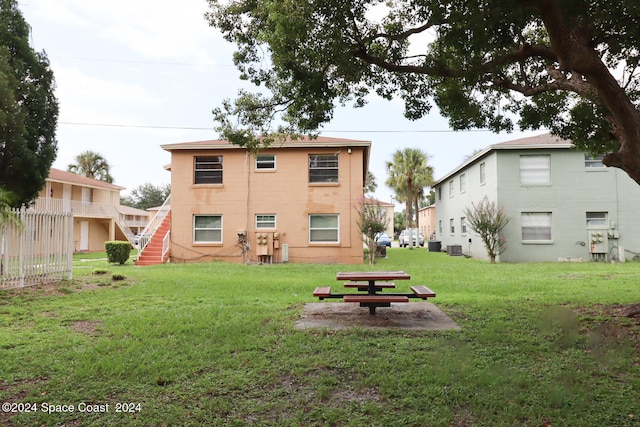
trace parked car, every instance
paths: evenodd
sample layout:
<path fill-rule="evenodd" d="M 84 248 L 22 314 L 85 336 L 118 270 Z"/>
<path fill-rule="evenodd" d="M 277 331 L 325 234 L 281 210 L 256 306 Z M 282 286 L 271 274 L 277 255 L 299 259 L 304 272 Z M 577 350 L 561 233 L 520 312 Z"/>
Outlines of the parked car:
<path fill-rule="evenodd" d="M 409 246 L 410 240 L 409 236 L 411 232 L 411 235 L 415 246 L 424 246 L 424 237 L 421 232 L 420 234 L 417 229 L 404 229 L 400 234 L 399 239 L 399 243 L 400 247 L 405 247 Z"/>
<path fill-rule="evenodd" d="M 377 245 L 383 245 L 389 247 L 391 247 L 391 239 L 387 233 L 383 232 L 382 233 L 378 233 L 375 238 Z"/>

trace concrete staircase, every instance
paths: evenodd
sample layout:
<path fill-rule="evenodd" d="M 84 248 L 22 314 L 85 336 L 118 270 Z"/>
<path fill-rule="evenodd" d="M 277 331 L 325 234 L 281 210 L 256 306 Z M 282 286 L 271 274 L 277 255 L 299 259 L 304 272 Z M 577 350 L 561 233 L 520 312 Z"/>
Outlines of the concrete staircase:
<path fill-rule="evenodd" d="M 169 257 L 168 249 L 164 255 L 163 254 L 165 247 L 165 238 L 170 231 L 171 219 L 170 211 L 164 218 L 160 226 L 156 229 L 148 243 L 142 250 L 135 262 L 135 266 L 146 266 L 150 265 L 161 264 L 167 261 Z"/>

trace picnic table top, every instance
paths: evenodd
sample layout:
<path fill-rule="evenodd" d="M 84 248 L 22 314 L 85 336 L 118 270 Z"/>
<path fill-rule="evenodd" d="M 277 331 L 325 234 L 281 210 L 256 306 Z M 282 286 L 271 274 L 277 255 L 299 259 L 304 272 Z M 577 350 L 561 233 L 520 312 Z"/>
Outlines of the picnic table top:
<path fill-rule="evenodd" d="M 337 280 L 363 281 L 380 280 L 386 281 L 391 280 L 408 280 L 412 277 L 404 271 L 354 271 L 352 272 L 338 272 L 336 276 Z"/>

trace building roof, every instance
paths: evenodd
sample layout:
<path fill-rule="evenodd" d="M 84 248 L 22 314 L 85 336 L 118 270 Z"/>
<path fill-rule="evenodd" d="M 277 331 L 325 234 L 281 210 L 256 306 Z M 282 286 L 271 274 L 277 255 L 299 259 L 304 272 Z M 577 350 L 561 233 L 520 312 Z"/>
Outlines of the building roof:
<path fill-rule="evenodd" d="M 433 187 L 447 180 L 452 176 L 489 154 L 490 152 L 500 150 L 521 150 L 544 149 L 569 149 L 573 147 L 571 141 L 564 140 L 547 133 L 540 135 L 518 139 L 494 144 L 487 147 L 474 155 L 435 182 L 434 181 Z"/>
<path fill-rule="evenodd" d="M 396 206 L 392 203 L 381 201 L 377 199 L 366 197 L 364 199 L 364 204 L 371 205 L 390 206 Z"/>
<path fill-rule="evenodd" d="M 371 147 L 371 141 L 357 140 L 319 136 L 315 138 L 304 137 L 296 140 L 275 141 L 270 148 L 294 148 L 327 147 L 339 147 L 358 146 Z M 213 149 L 245 149 L 226 140 L 205 140 L 203 141 L 196 141 L 161 145 L 161 148 L 168 151 L 176 150 Z"/>
<path fill-rule="evenodd" d="M 119 191 L 126 189 L 123 187 L 108 183 L 103 181 L 97 180 L 73 173 L 64 171 L 54 168 L 50 168 L 49 175 L 47 179 L 48 181 L 72 184 L 80 186 L 113 190 Z"/>
<path fill-rule="evenodd" d="M 148 217 L 152 214 L 148 211 L 124 205 L 119 205 L 115 208 L 122 214 L 129 215 L 144 216 Z"/>

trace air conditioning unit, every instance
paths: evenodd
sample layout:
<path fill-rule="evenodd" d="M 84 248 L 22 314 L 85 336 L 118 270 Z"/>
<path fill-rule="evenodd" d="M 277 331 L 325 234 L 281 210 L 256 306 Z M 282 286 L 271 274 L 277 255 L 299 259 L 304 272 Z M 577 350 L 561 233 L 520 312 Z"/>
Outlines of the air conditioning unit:
<path fill-rule="evenodd" d="M 452 256 L 462 256 L 462 246 L 460 245 L 447 245 L 447 255 Z"/>

